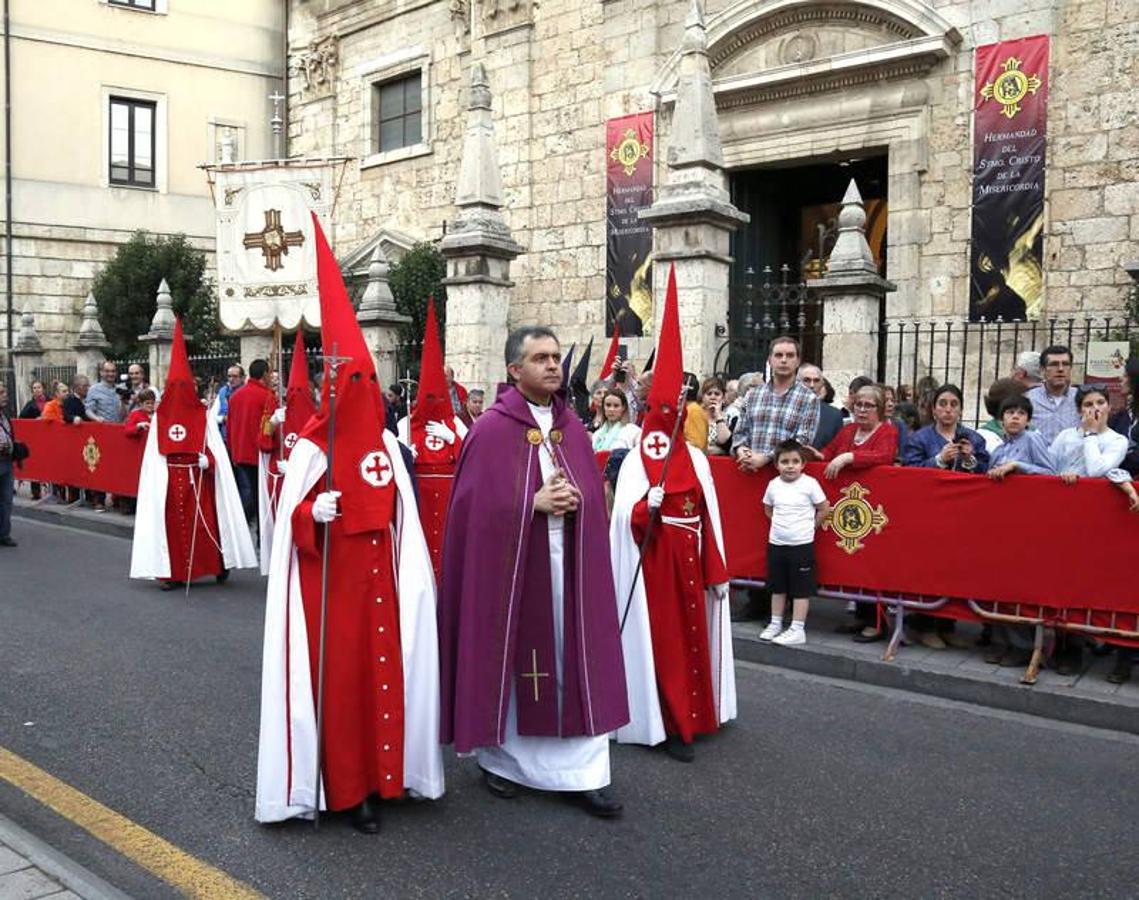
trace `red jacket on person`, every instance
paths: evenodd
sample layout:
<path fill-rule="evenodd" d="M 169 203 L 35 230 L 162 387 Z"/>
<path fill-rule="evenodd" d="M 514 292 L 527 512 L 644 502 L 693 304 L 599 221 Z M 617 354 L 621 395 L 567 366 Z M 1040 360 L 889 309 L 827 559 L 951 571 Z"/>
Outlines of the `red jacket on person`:
<path fill-rule="evenodd" d="M 854 439 L 858 426 L 854 423 L 844 426 L 823 451 L 823 460 L 829 462 L 841 453 L 852 452 L 853 460 L 848 467 L 852 469 L 859 469 L 877 465 L 890 465 L 895 461 L 898 439 L 897 431 L 890 422 L 883 422 L 879 426 L 864 443 L 855 446 Z"/>
<path fill-rule="evenodd" d="M 227 424 L 227 440 L 232 462 L 238 465 L 258 465 L 263 435 L 268 433 L 269 427 L 268 420 L 277 406 L 277 398 L 271 389 L 260 381 L 249 379 L 229 400 Z"/>

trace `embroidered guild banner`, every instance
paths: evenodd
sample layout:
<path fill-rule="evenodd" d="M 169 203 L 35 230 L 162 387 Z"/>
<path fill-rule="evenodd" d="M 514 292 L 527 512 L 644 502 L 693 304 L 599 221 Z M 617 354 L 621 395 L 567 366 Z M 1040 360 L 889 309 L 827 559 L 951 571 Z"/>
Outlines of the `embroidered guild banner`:
<path fill-rule="evenodd" d="M 286 329 L 296 328 L 302 319 L 311 327 L 320 327 L 319 302 L 311 212 L 317 213 L 326 229 L 334 200 L 336 163 L 320 161 L 281 164 L 269 163 L 224 165 L 213 168 L 215 205 L 217 213 L 217 258 L 220 319 L 227 329 L 236 330 L 248 327 L 267 330 L 277 323 Z"/>
<path fill-rule="evenodd" d="M 970 289 L 970 321 L 1039 319 L 1043 298 L 1043 241 L 1049 38 L 1045 35 L 977 47 L 974 104 L 974 157 Z"/>
<path fill-rule="evenodd" d="M 605 320 L 607 337 L 612 335 L 615 323 L 619 323 L 621 336 L 650 336 L 653 324 L 652 290 L 652 227 L 638 217 L 638 212 L 651 206 L 653 201 L 653 112 L 644 112 L 609 120 L 606 127 L 607 267 Z"/>

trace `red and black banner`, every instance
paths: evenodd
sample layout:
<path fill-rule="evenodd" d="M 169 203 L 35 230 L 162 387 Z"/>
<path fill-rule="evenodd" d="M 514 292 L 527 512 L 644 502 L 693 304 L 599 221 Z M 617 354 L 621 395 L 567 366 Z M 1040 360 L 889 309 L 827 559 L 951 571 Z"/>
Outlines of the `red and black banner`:
<path fill-rule="evenodd" d="M 616 323 L 622 336 L 641 336 L 650 334 L 652 329 L 652 227 L 639 219 L 638 212 L 653 204 L 653 113 L 645 112 L 609 120 L 606 125 L 607 219 L 606 335 L 611 336 Z"/>
<path fill-rule="evenodd" d="M 1045 35 L 981 46 L 976 51 L 976 78 L 974 98 L 974 158 L 971 259 L 970 321 L 1013 321 L 1039 318 L 1043 297 L 1043 240 L 1049 41 Z"/>

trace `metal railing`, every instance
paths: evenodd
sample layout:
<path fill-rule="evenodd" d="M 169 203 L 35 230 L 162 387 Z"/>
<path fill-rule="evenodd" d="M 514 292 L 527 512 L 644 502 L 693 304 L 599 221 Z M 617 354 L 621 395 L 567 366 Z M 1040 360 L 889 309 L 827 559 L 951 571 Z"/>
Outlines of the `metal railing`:
<path fill-rule="evenodd" d="M 1104 316 L 1061 318 L 1057 317 L 1025 322 L 938 320 L 893 320 L 883 323 L 879 331 L 879 361 L 878 380 L 895 385 L 915 385 L 927 375 L 939 384 L 954 383 L 966 394 L 963 419 L 974 426 L 988 418 L 982 401 L 992 381 L 1009 376 L 1019 353 L 1030 350 L 1038 352 L 1051 345 L 1066 345 L 1073 354 L 1073 383 L 1085 381 L 1091 343 L 1102 340 L 1132 341 L 1139 338 L 1139 324 L 1124 312 Z"/>

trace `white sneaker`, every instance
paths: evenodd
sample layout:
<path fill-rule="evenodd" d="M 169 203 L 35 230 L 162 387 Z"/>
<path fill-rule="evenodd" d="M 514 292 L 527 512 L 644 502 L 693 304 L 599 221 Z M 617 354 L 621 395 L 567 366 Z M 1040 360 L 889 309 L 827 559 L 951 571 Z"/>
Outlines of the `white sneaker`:
<path fill-rule="evenodd" d="M 761 633 L 759 636 L 759 641 L 769 642 L 773 640 L 776 636 L 780 634 L 781 626 L 773 624 L 769 624 Z"/>
<path fill-rule="evenodd" d="M 789 628 L 780 634 L 772 639 L 772 643 L 781 646 L 797 646 L 806 644 L 807 641 L 804 629 L 797 629 Z"/>

